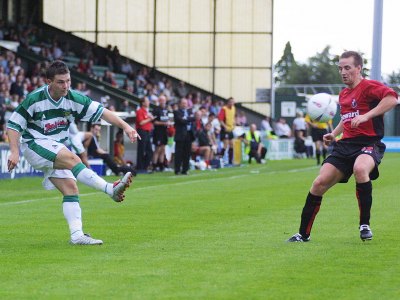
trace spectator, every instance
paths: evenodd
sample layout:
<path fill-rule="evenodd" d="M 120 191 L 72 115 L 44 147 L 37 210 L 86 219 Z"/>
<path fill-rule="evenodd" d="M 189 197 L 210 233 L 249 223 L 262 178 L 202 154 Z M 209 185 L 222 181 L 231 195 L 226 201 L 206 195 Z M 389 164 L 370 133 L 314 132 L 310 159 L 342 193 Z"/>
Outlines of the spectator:
<path fill-rule="evenodd" d="M 245 133 L 241 136 L 241 138 L 245 145 L 245 153 L 247 154 L 249 158 L 248 162 L 251 163 L 252 158 L 256 159 L 257 163 L 263 163 L 267 152 L 267 150 L 261 141 L 261 137 L 259 132 L 257 131 L 257 127 L 254 123 L 250 125 L 250 130 Z"/>
<path fill-rule="evenodd" d="M 167 128 L 172 124 L 169 120 L 169 111 L 166 104 L 166 96 L 160 96 L 158 100 L 159 106 L 155 108 L 153 112 L 154 116 L 154 120 L 153 143 L 155 147 L 155 151 L 154 151 L 152 160 L 153 170 L 158 170 L 163 171 L 164 169 L 165 151 L 165 147 L 168 143 L 168 139 Z"/>
<path fill-rule="evenodd" d="M 195 139 L 192 144 L 192 152 L 196 155 L 202 156 L 206 164 L 206 166 L 210 166 L 210 161 L 212 157 L 211 141 L 209 139 L 209 135 L 208 133 L 211 129 L 211 124 L 208 124 L 207 129 L 203 124 L 201 118 L 201 112 L 197 111 L 195 114 L 194 127 L 194 137 Z"/>
<path fill-rule="evenodd" d="M 85 164 L 87 168 L 91 168 L 88 160 L 88 156 L 87 149 L 89 146 L 94 135 L 90 132 L 80 132 L 75 122 L 71 122 L 69 128 L 69 141 L 71 148 L 72 152 L 78 155 L 81 159 L 83 164 Z"/>
<path fill-rule="evenodd" d="M 154 116 L 149 112 L 150 102 L 148 98 L 144 97 L 141 101 L 141 107 L 136 112 L 136 129 L 138 133 L 141 138 L 138 142 L 137 155 L 137 169 L 140 171 L 146 171 L 150 174 L 152 171 L 150 165 L 153 153 L 152 149 L 151 140 L 151 135 L 153 128 L 153 124 Z"/>
<path fill-rule="evenodd" d="M 227 105 L 223 106 L 219 113 L 218 118 L 221 124 L 221 131 L 220 135 L 223 142 L 223 148 L 221 152 L 222 157 L 224 157 L 226 151 L 228 150 L 228 158 L 229 164 L 232 164 L 233 158 L 233 132 L 235 125 L 235 116 L 236 112 L 234 99 L 232 97 L 227 100 Z"/>
<path fill-rule="evenodd" d="M 186 97 L 188 94 L 188 90 L 184 82 L 182 81 L 181 80 L 176 88 L 175 93 L 178 96 L 176 97 L 182 98 Z"/>
<path fill-rule="evenodd" d="M 100 136 L 101 128 L 101 124 L 93 124 L 91 127 L 91 132 L 93 136 L 88 148 L 88 153 L 90 157 L 97 158 L 101 158 L 107 166 L 116 175 L 125 174 L 131 171 L 134 176 L 136 172 L 132 167 L 125 165 L 118 166 L 114 161 L 110 154 L 108 152 L 101 148 L 98 140 Z"/>
<path fill-rule="evenodd" d="M 262 131 L 271 132 L 273 131 L 273 129 L 271 125 L 271 118 L 267 116 L 265 116 L 265 117 L 261 122 L 261 129 Z"/>
<path fill-rule="evenodd" d="M 303 139 L 306 137 L 307 129 L 307 124 L 303 115 L 303 112 L 300 111 L 296 113 L 296 117 L 293 122 L 293 131 L 295 139 L 298 138 Z"/>
<path fill-rule="evenodd" d="M 132 66 L 129 60 L 129 59 L 126 58 L 124 62 L 122 63 L 121 68 L 121 72 L 127 75 L 128 78 L 132 80 L 134 76 L 134 74 Z"/>
<path fill-rule="evenodd" d="M 124 140 L 123 130 L 119 130 L 116 135 L 116 137 L 114 143 L 114 162 L 119 166 L 125 166 L 125 165 L 129 166 L 130 163 L 127 162 L 124 157 L 125 153 Z"/>
<path fill-rule="evenodd" d="M 288 138 L 292 136 L 291 130 L 289 126 L 286 122 L 286 119 L 285 119 L 281 117 L 275 125 L 275 131 L 276 135 L 280 138 Z"/>
<path fill-rule="evenodd" d="M 182 98 L 179 103 L 179 109 L 174 111 L 175 135 L 175 167 L 175 175 L 188 175 L 190 155 L 191 151 L 191 145 L 194 139 L 193 128 L 193 124 L 194 119 L 192 111 L 188 107 L 187 98 Z"/>
<path fill-rule="evenodd" d="M 12 95 L 17 95 L 21 97 L 25 96 L 24 95 L 24 87 L 23 85 L 24 81 L 24 77 L 23 75 L 19 75 L 16 77 L 16 81 L 11 84 L 10 93 Z"/>
<path fill-rule="evenodd" d="M 244 112 L 243 111 L 239 111 L 236 117 L 236 125 L 239 126 L 247 126 L 247 118 Z"/>

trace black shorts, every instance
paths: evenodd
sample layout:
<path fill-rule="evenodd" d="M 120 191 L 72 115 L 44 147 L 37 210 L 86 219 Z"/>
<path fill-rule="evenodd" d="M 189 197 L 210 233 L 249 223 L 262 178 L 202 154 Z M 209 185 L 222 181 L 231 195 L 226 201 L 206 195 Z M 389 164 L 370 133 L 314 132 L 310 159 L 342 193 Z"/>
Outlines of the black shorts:
<path fill-rule="evenodd" d="M 344 142 L 340 140 L 334 143 L 332 153 L 325 159 L 323 163 L 329 163 L 336 167 L 340 171 L 344 174 L 344 178 L 339 182 L 346 183 L 349 179 L 353 173 L 353 169 L 355 161 L 358 156 L 362 154 L 366 154 L 371 156 L 375 160 L 375 165 L 374 169 L 370 172 L 370 180 L 374 180 L 379 177 L 379 173 L 378 166 L 383 158 L 386 147 L 385 144 L 380 141 L 373 142 L 369 143 L 354 143 Z"/>
<path fill-rule="evenodd" d="M 153 133 L 153 144 L 156 146 L 167 145 L 168 141 L 168 137 L 166 129 L 165 131 L 158 131 L 154 130 Z"/>
<path fill-rule="evenodd" d="M 313 142 L 319 141 L 323 141 L 323 136 L 328 133 L 328 130 L 326 129 L 312 128 L 311 131 L 311 135 Z"/>
<path fill-rule="evenodd" d="M 232 131 L 227 131 L 223 128 L 221 128 L 220 137 L 221 140 L 226 140 L 224 139 L 232 140 L 234 138 L 233 133 Z"/>

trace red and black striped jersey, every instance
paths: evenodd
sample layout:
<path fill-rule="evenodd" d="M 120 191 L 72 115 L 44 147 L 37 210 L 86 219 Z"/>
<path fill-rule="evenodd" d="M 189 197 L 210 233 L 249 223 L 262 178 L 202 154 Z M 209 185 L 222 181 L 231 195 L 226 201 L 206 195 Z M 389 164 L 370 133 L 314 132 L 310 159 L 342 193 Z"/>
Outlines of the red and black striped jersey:
<path fill-rule="evenodd" d="M 351 120 L 356 116 L 365 114 L 372 109 L 376 107 L 381 100 L 388 95 L 392 95 L 397 98 L 397 93 L 392 89 L 377 81 L 373 80 L 362 79 L 362 81 L 353 89 L 347 88 L 343 89 L 339 95 L 339 100 L 341 119 L 343 123 L 343 139 L 361 139 L 365 138 L 367 139 L 378 140 L 382 138 L 384 134 L 384 128 L 383 115 L 375 117 L 360 125 L 356 128 L 351 128 Z"/>

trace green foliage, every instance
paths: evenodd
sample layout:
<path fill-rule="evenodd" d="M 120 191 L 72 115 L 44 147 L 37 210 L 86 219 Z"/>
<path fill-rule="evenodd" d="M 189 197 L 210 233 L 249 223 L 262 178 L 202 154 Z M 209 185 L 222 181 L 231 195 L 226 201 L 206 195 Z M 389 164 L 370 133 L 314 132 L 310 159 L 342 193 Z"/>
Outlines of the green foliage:
<path fill-rule="evenodd" d="M 286 79 L 290 78 L 290 77 L 289 73 L 291 69 L 296 67 L 298 65 L 297 64 L 294 57 L 290 43 L 291 42 L 287 42 L 285 46 L 284 52 L 282 57 L 281 58 L 277 63 L 275 66 L 275 74 L 274 78 L 276 83 L 281 82 L 286 78 Z"/>
<path fill-rule="evenodd" d="M 372 217 L 373 241 L 362 243 L 359 238 L 358 225 L 358 208 L 354 193 L 354 181 L 336 186 L 326 194 L 314 227 L 311 242 L 303 244 L 289 244 L 284 241 L 297 231 L 302 207 L 311 182 L 318 173 L 314 160 L 269 161 L 266 165 L 253 165 L 214 171 L 194 172 L 189 176 L 174 176 L 168 173 L 137 176 L 123 203 L 115 203 L 102 193 L 80 185 L 85 230 L 105 242 L 103 246 L 70 246 L 68 229 L 61 210 L 61 197 L 57 191 L 43 191 L 40 177 L 0 181 L 3 198 L 0 196 L 0 267 L 0 299 L 259 299 L 399 299 L 400 265 L 398 258 L 398 226 L 399 213 L 397 209 L 399 188 L 397 176 L 400 163 L 400 154 L 386 154 L 380 168 L 381 177 L 374 184 L 374 201 Z"/>
<path fill-rule="evenodd" d="M 300 84 L 304 85 L 309 84 L 340 84 L 342 83 L 340 75 L 338 71 L 337 64 L 339 60 L 339 55 L 334 55 L 330 53 L 331 47 L 327 46 L 320 52 L 318 52 L 307 60 L 307 63 L 301 64 L 295 61 L 289 41 L 286 46 L 282 57 L 275 66 L 275 83 L 292 84 Z M 369 69 L 365 67 L 363 69 L 363 75 L 368 77 Z M 366 59 L 364 59 L 364 66 L 368 63 Z"/>

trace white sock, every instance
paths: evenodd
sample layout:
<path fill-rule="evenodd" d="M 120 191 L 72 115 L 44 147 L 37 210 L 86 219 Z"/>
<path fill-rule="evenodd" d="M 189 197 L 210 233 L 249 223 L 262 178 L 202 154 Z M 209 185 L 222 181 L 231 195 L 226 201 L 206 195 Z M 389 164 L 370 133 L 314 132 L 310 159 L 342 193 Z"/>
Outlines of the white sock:
<path fill-rule="evenodd" d="M 108 194 L 108 195 L 112 195 L 113 191 L 113 184 L 107 182 L 93 171 L 91 169 L 85 168 L 84 169 L 80 171 L 76 177 L 77 180 L 88 186 L 92 187 L 96 189 L 104 192 Z"/>
<path fill-rule="evenodd" d="M 66 219 L 68 223 L 71 235 L 71 239 L 75 239 L 83 235 L 82 225 L 81 210 L 79 203 L 80 202 L 63 202 L 63 212 Z"/>

